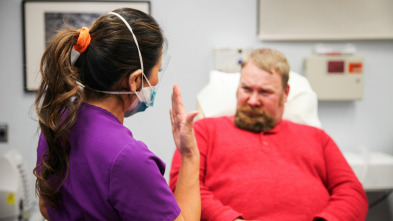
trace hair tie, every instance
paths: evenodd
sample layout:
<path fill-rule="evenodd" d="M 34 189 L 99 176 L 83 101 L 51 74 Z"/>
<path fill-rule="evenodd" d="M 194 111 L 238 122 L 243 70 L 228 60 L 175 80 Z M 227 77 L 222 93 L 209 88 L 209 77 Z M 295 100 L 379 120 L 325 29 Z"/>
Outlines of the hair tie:
<path fill-rule="evenodd" d="M 80 53 L 82 53 L 86 50 L 90 43 L 91 39 L 89 32 L 89 29 L 86 27 L 84 27 L 78 30 L 79 36 L 77 40 L 77 42 L 75 46 L 74 45 L 74 49 Z"/>

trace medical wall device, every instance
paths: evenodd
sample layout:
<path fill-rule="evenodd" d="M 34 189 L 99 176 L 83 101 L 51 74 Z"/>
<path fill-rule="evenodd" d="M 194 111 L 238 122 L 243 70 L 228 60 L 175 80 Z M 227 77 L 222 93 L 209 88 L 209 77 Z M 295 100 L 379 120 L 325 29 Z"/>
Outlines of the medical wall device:
<path fill-rule="evenodd" d="M 30 176 L 28 175 L 31 174 L 27 171 L 21 156 L 18 152 L 14 151 L 9 151 L 0 157 L 0 221 L 17 221 L 28 220 L 30 210 L 32 207 L 34 194 Z"/>
<path fill-rule="evenodd" d="M 352 100 L 361 100 L 363 96 L 363 85 L 364 81 L 363 78 L 364 58 L 354 53 L 355 51 L 353 47 L 348 47 L 342 50 L 330 50 L 325 47 L 317 47 L 314 54 L 307 57 L 305 61 L 305 73 L 312 87 L 317 94 L 319 100 L 329 100 L 336 101 L 341 100 L 345 101 Z"/>

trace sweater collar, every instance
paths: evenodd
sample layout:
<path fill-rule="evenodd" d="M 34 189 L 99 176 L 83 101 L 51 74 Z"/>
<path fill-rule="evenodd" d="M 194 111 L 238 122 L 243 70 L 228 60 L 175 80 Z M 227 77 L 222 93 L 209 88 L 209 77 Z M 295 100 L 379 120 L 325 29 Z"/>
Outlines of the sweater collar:
<path fill-rule="evenodd" d="M 263 131 L 267 134 L 271 134 L 278 133 L 285 124 L 285 120 L 281 119 L 280 122 L 275 125 L 275 128 L 274 126 L 271 130 L 265 131 Z"/>

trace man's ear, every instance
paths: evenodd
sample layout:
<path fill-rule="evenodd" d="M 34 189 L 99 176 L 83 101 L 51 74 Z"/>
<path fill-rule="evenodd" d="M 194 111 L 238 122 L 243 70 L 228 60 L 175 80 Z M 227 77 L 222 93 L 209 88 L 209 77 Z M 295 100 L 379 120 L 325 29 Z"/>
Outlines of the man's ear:
<path fill-rule="evenodd" d="M 142 71 L 143 70 L 139 69 L 135 71 L 129 76 L 128 82 L 128 86 L 129 86 L 131 91 L 134 92 L 141 87 L 142 81 Z"/>
<path fill-rule="evenodd" d="M 287 100 L 287 99 L 290 89 L 290 85 L 288 83 L 284 91 L 285 96 L 284 94 L 285 98 L 285 103 Z"/>

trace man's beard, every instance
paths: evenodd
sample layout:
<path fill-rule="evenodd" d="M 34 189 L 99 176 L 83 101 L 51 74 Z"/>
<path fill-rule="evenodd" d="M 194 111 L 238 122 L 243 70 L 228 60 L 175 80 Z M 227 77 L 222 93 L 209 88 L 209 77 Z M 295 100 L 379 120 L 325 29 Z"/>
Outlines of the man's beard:
<path fill-rule="evenodd" d="M 259 133 L 263 131 L 267 131 L 272 129 L 275 125 L 274 119 L 272 115 L 265 110 L 257 107 L 251 107 L 247 105 L 248 106 L 244 106 L 238 107 L 235 115 L 234 122 L 237 127 L 241 129 L 247 130 L 252 132 Z"/>

